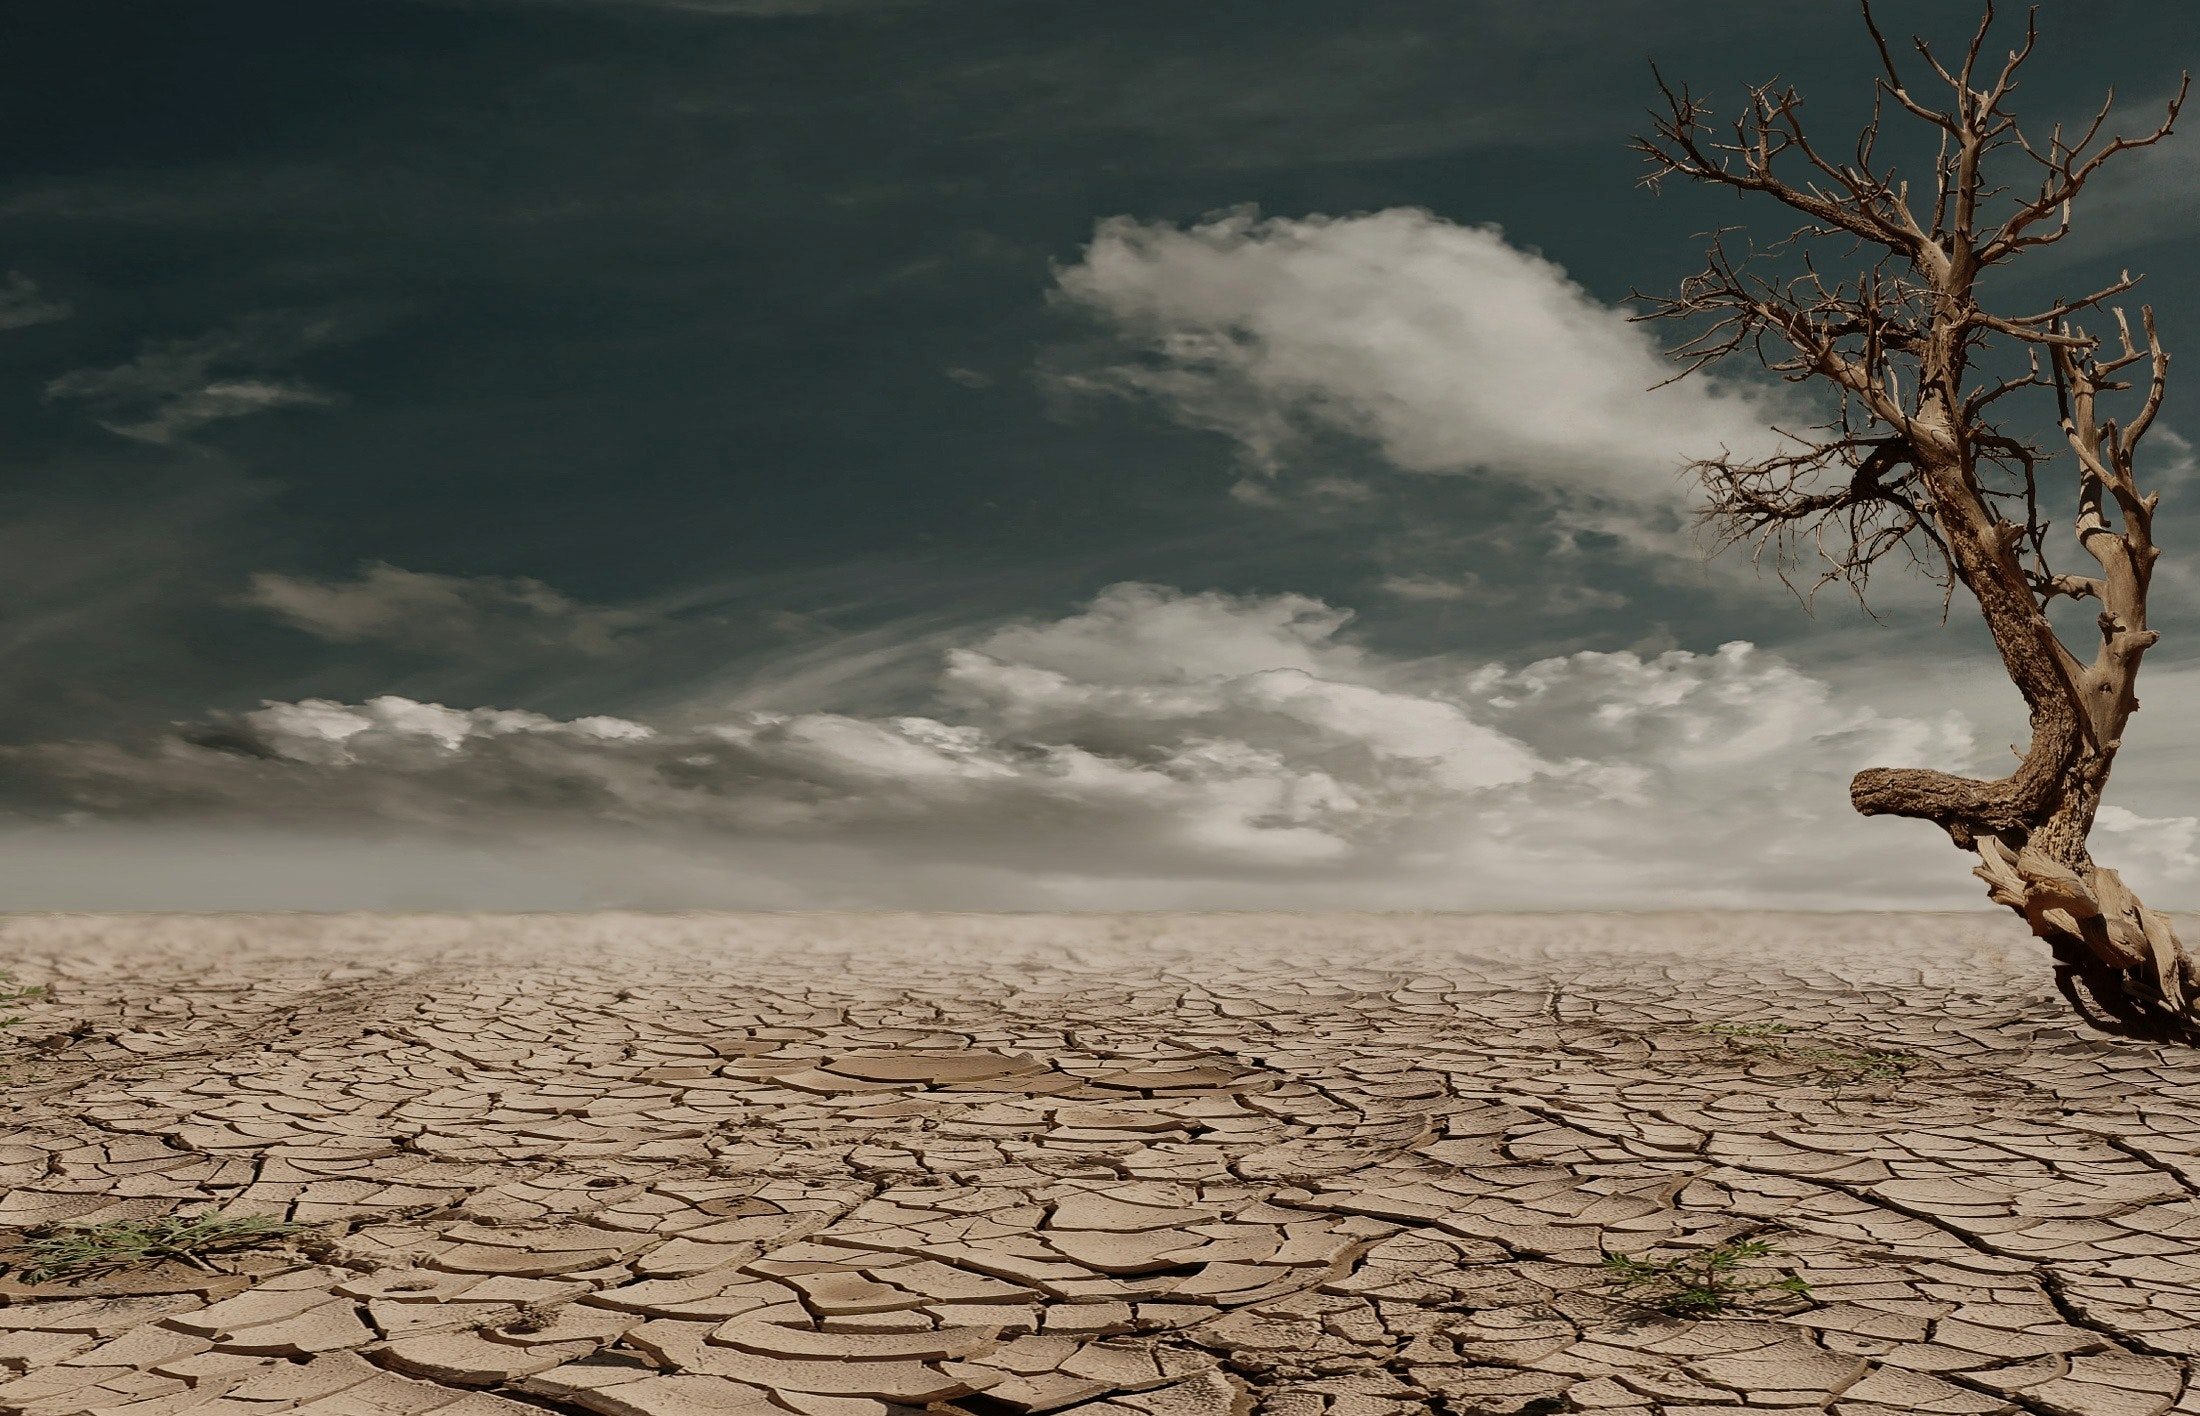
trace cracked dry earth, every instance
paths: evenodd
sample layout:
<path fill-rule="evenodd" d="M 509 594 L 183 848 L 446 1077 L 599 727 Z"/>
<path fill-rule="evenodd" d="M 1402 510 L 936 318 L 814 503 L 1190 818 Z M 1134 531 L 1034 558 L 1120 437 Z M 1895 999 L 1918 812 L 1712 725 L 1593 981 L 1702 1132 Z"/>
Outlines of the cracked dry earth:
<path fill-rule="evenodd" d="M 0 965 L 49 990 L 12 1032 L 0 1223 L 11 1235 L 212 1208 L 314 1226 L 274 1247 L 69 1280 L 0 1282 L 0 1410 L 39 1416 L 169 1412 L 861 1416 L 923 1411 L 1148 1416 L 1348 1416 L 1826 1410 L 1845 1416 L 2200 1413 L 2200 1056 L 2089 1036 L 2068 1021 L 2017 921 L 1975 916 L 601 916 L 541 917 L 17 917 L 0 924 Z M 1771 1247 L 1751 1265 L 1807 1282 L 1807 1294 L 1760 1289 L 1713 1316 L 1667 1318 L 1613 1287 L 1608 1255 L 1658 1259 L 1753 1236 Z"/>

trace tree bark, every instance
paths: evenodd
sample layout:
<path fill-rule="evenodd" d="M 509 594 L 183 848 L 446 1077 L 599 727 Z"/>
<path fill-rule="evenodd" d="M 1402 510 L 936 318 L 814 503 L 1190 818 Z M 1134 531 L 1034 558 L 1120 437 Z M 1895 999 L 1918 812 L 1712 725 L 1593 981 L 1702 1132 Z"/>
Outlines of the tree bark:
<path fill-rule="evenodd" d="M 2104 654 L 2096 668 L 2071 673 L 2041 606 L 2007 594 L 2006 568 L 1966 553 L 1980 549 L 1953 530 L 1948 536 L 1961 577 L 1977 596 L 2009 673 L 2032 708 L 2032 743 L 2017 771 L 2002 779 L 1981 780 L 1925 769 L 1867 769 L 1852 779 L 1851 802 L 1860 813 L 1926 818 L 1945 828 L 1957 846 L 1976 853 L 1990 899 L 2017 912 L 2054 952 L 2058 987 L 2083 1018 L 2106 1031 L 2148 1039 L 2200 1042 L 2200 970 L 2166 917 L 2144 905 L 2113 870 L 2095 863 L 2087 844 L 2125 724 L 2138 705 L 2129 688 L 2141 650 L 2112 654 L 2121 627 L 2104 611 Z"/>

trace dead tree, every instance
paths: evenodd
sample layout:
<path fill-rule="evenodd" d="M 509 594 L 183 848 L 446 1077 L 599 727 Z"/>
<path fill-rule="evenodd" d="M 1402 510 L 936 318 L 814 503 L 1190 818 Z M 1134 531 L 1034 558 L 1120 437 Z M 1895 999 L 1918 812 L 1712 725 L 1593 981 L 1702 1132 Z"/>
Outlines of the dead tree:
<path fill-rule="evenodd" d="M 1784 206 L 1798 223 L 1771 241 L 1714 233 L 1706 267 L 1640 316 L 1682 324 L 1682 375 L 1739 355 L 1822 395 L 1826 421 L 1782 436 L 1769 456 L 1701 461 L 1702 517 L 1721 545 L 1744 544 L 1788 567 L 1804 547 L 1816 554 L 1820 584 L 1844 582 L 1861 597 L 1874 567 L 1898 551 L 1951 595 L 1959 584 L 1973 599 L 2030 714 L 2031 741 L 2015 771 L 1992 781 L 1913 767 L 1863 770 L 1850 787 L 1856 811 L 1930 820 L 1977 859 L 1992 900 L 2018 911 L 2053 949 L 2061 991 L 2089 1022 L 2125 1034 L 2200 1041 L 2200 968 L 2169 925 L 2089 855 L 2087 840 L 2130 715 L 2140 660 L 2159 637 L 2146 620 L 2157 496 L 2141 484 L 2137 455 L 2162 406 L 2169 361 L 2148 308 L 2133 323 L 2115 302 L 2137 284 L 2128 273 L 2086 294 L 2031 309 L 1994 311 L 1981 298 L 1984 277 L 2068 238 L 2080 193 L 2110 162 L 2169 137 L 2190 85 L 2182 81 L 2158 127 L 2111 136 L 2113 95 L 2084 126 L 2029 135 L 2009 107 L 2038 40 L 2036 9 L 2014 49 L 1989 57 L 1993 4 L 1955 66 L 1917 40 L 1918 92 L 1865 0 L 1862 17 L 1882 63 L 1870 116 L 1853 145 L 1831 150 L 1806 134 L 1800 94 L 1778 83 L 1750 89 L 1739 117 L 1714 125 L 1706 102 L 1657 78 L 1665 102 L 1638 148 L 1649 160 L 1648 186 L 1676 176 Z M 2049 619 L 2059 598 L 2097 603 L 2098 643 L 2074 650 Z M 2048 512 L 2067 505 L 2085 574 L 2054 569 Z M 1918 160 L 1938 149 L 1924 180 L 1905 180 L 1881 153 L 1883 118 L 1889 143 L 1919 135 Z"/>

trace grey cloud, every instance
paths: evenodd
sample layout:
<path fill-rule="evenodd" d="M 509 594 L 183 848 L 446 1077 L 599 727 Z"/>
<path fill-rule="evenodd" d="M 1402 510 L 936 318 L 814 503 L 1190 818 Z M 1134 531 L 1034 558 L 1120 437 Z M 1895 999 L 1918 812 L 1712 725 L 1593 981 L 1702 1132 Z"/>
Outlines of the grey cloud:
<path fill-rule="evenodd" d="M 65 320 L 74 312 L 70 302 L 47 295 L 38 282 L 19 271 L 9 271 L 4 282 L 0 282 L 0 332 Z"/>
<path fill-rule="evenodd" d="M 257 573 L 239 602 L 271 614 L 296 628 L 332 643 L 380 642 L 420 651 L 472 655 L 508 653 L 515 649 L 569 650 L 589 655 L 607 655 L 619 649 L 622 638 L 650 620 L 643 612 L 581 604 L 538 580 L 521 577 L 464 577 L 412 571 L 382 563 L 367 563 L 351 580 L 319 580 L 270 572 Z"/>
<path fill-rule="evenodd" d="M 82 401 L 103 427 L 125 438 L 155 444 L 171 444 L 209 423 L 287 407 L 331 406 L 339 396 L 273 372 L 311 350 L 341 339 L 347 331 L 336 317 L 261 313 L 196 338 L 147 343 L 129 362 L 109 368 L 73 370 L 50 381 L 45 390 L 46 399 Z"/>
<path fill-rule="evenodd" d="M 233 698 L 239 665 L 225 656 L 206 653 L 199 635 L 227 617 L 209 608 L 272 543 L 295 533 L 271 504 L 274 488 L 215 456 L 194 457 L 181 466 L 154 465 L 135 447 L 109 444 L 62 458 L 30 458 L 8 468 L 10 489 L 0 500 L 0 652 L 10 669 L 0 680 L 0 737 L 18 741 L 64 732 L 107 732 L 118 722 L 165 721 Z"/>
<path fill-rule="evenodd" d="M 1411 602 L 1447 602 L 1464 600 L 1482 595 L 1486 588 L 1478 575 L 1468 571 L 1449 578 L 1423 572 L 1385 576 L 1378 586 L 1385 594 Z"/>
<path fill-rule="evenodd" d="M 1374 587 L 1388 597 L 1411 604 L 1437 605 L 1470 604 L 1482 610 L 1504 609 L 1514 613 L 1530 605 L 1538 612 L 1552 617 L 1612 612 L 1628 605 L 1626 596 L 1575 580 L 1558 579 L 1527 585 L 1491 581 L 1470 570 L 1449 575 L 1420 572 L 1393 573 L 1384 576 Z"/>

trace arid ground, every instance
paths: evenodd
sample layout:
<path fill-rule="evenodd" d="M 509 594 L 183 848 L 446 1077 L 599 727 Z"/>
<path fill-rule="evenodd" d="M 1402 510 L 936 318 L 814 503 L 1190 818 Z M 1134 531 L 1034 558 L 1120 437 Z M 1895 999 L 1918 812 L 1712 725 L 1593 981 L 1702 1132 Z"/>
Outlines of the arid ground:
<path fill-rule="evenodd" d="M 0 965 L 47 990 L 8 1034 L 0 1411 L 87 1413 L 736 1413 L 1047 1412 L 1297 1416 L 1824 1409 L 1845 1415 L 2200 1412 L 2200 1057 L 2082 1032 L 2017 921 L 1990 916 L 1088 916 L 14 917 L 0 927 Z M 211 1208 L 308 1226 L 235 1250 L 108 1268 L 56 1259 L 55 1232 Z"/>

